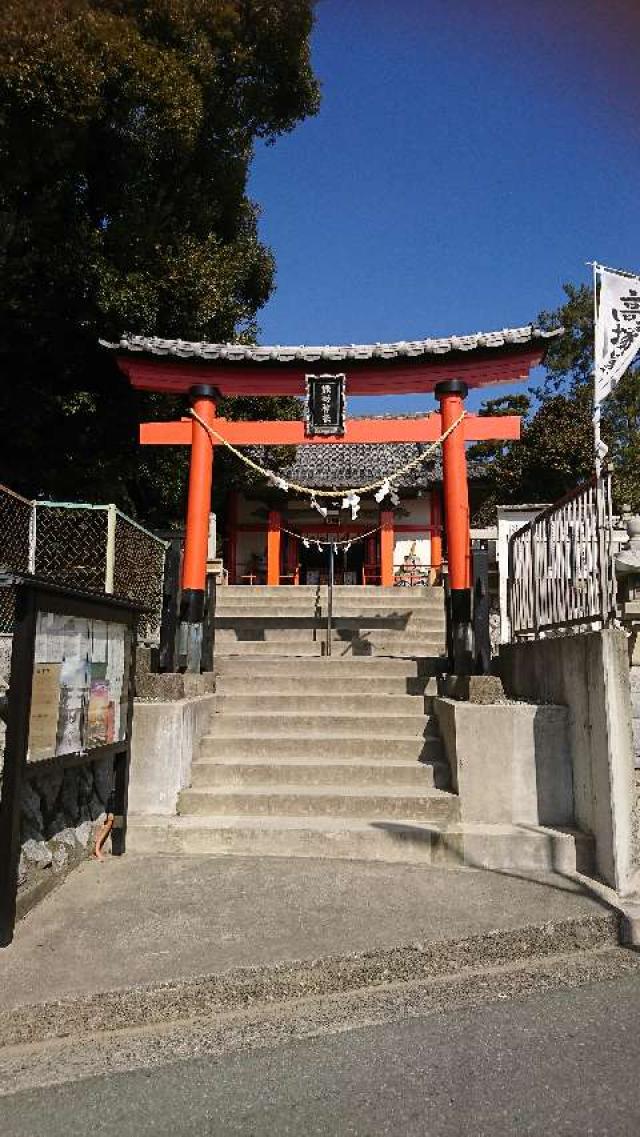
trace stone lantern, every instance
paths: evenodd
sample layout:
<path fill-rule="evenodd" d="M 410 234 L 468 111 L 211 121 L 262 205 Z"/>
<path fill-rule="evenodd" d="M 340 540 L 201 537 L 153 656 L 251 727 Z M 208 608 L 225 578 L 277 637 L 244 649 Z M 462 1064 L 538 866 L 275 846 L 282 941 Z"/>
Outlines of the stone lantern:
<path fill-rule="evenodd" d="M 634 622 L 640 621 L 640 516 L 630 516 L 626 522 L 626 528 L 629 540 L 625 547 L 615 556 L 616 574 L 624 589 L 623 608 L 623 620 Z"/>

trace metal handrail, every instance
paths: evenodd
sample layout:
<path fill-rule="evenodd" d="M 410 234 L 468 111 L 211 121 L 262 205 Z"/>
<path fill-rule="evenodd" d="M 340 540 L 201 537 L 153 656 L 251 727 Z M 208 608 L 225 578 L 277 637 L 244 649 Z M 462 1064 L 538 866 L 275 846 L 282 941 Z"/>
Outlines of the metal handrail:
<path fill-rule="evenodd" d="M 514 532 L 509 539 L 508 602 L 511 640 L 531 636 L 535 638 L 581 627 L 608 627 L 616 619 L 616 583 L 613 550 L 613 524 L 611 494 L 611 471 L 605 471 L 598 477 L 592 477 Z"/>
<path fill-rule="evenodd" d="M 334 563 L 334 548 L 331 544 L 329 547 L 329 572 L 328 583 L 327 606 L 327 627 L 326 650 L 326 655 L 331 657 L 332 651 L 332 634 L 333 612 Z"/>

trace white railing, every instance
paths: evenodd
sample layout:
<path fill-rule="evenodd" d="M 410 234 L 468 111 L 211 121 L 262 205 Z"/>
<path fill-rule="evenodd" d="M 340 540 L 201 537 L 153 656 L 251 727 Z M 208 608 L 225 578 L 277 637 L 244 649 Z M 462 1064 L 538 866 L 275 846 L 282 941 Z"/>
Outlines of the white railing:
<path fill-rule="evenodd" d="M 607 626 L 614 621 L 616 614 L 616 590 L 610 472 L 605 472 L 587 482 L 541 513 L 532 521 L 514 533 L 509 540 L 509 612 L 511 639 L 534 638 L 564 631 Z"/>

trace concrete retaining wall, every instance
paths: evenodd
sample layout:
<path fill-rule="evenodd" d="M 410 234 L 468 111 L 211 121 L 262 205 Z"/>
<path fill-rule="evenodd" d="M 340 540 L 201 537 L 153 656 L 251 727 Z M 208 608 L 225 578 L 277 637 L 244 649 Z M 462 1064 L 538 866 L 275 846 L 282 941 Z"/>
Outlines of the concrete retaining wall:
<path fill-rule="evenodd" d="M 568 728 L 572 770 L 575 823 L 584 831 L 593 835 L 596 843 L 596 867 L 603 880 L 623 895 L 631 889 L 634 867 L 632 851 L 632 824 L 634 793 L 634 767 L 627 637 L 617 628 L 602 631 L 502 646 L 500 653 L 500 667 L 505 689 L 510 696 L 541 703 L 548 702 L 565 705 L 569 712 Z"/>
<path fill-rule="evenodd" d="M 453 787 L 460 796 L 461 822 L 470 824 L 568 826 L 573 825 L 573 798 L 571 765 L 568 740 L 568 713 L 565 707 L 519 704 L 481 705 L 437 697 L 434 707 L 452 774 Z"/>
<path fill-rule="evenodd" d="M 136 700 L 134 709 L 129 792 L 129 809 L 130 813 L 175 815 L 178 795 L 180 791 L 190 784 L 192 759 L 202 735 L 206 733 L 215 704 L 214 694 L 166 702 L 145 702 Z"/>

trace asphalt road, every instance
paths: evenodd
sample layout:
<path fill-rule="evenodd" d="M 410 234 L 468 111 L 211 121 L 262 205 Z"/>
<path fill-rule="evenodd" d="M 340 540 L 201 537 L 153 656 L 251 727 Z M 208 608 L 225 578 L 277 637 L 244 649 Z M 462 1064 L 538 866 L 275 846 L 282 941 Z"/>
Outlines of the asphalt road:
<path fill-rule="evenodd" d="M 0 1132 L 3 1137 L 69 1137 L 74 1134 L 174 1137 L 298 1135 L 440 1137 L 637 1137 L 640 1132 L 640 978 L 633 977 L 544 994 L 303 1040 L 284 1046 L 215 1059 L 198 1057 L 157 1067 L 86 1079 L 51 1088 L 22 1092 L 0 1100 Z"/>

